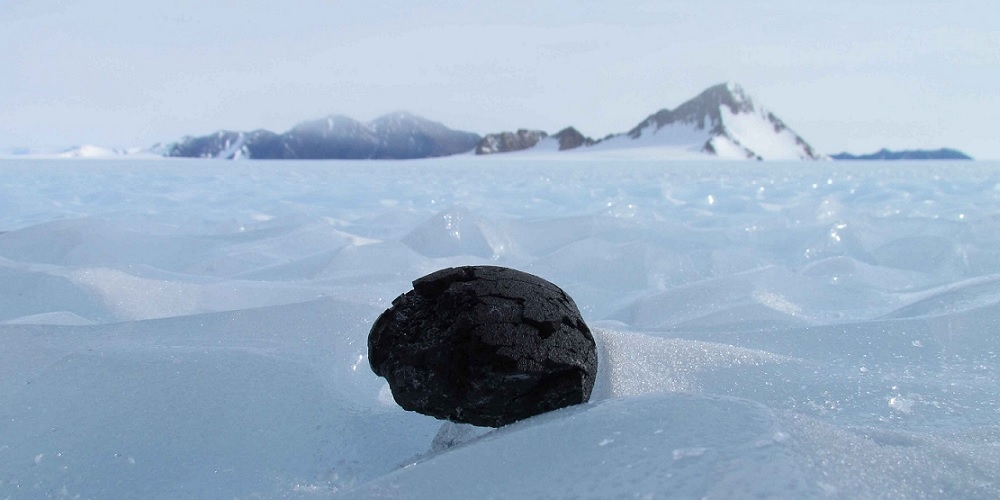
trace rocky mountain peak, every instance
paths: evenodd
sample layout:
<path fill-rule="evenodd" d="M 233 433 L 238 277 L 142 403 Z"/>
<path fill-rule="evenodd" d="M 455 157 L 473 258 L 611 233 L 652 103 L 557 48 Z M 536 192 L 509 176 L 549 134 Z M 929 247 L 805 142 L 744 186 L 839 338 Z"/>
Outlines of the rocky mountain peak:
<path fill-rule="evenodd" d="M 728 107 L 732 113 L 743 113 L 755 111 L 754 101 L 743 89 L 740 85 L 731 82 L 727 82 L 710 87 L 697 96 L 686 103 L 692 109 L 718 110 L 723 106 Z M 683 105 L 675 111 L 680 113 L 684 105 Z"/>
<path fill-rule="evenodd" d="M 722 122 L 721 109 L 726 106 L 732 114 L 747 113 L 755 111 L 755 105 L 751 97 L 737 84 L 730 82 L 718 84 L 708 88 L 695 97 L 685 102 L 673 110 L 663 109 L 652 115 L 627 133 L 634 139 L 643 135 L 644 131 L 660 129 L 665 126 L 677 123 L 692 125 L 699 130 L 711 130 L 715 133 L 721 133 L 720 129 Z"/>
<path fill-rule="evenodd" d="M 650 116 L 627 133 L 626 137 L 636 143 L 667 144 L 687 150 L 730 158 L 765 159 L 820 159 L 824 158 L 776 116 L 759 106 L 742 87 L 734 83 L 723 83 L 710 87 L 673 110 L 663 109 Z"/>

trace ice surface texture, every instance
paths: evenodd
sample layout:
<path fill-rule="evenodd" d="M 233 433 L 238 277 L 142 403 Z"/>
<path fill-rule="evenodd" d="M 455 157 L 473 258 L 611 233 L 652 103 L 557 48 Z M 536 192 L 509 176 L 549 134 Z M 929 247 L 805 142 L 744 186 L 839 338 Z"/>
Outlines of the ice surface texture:
<path fill-rule="evenodd" d="M 656 162 L 596 160 L 519 161 L 515 156 L 406 162 L 0 161 L 0 498 L 560 498 L 1000 498 L 1000 164 L 987 162 L 870 163 L 866 162 Z M 419 275 L 467 265 L 505 266 L 544 277 L 572 296 L 593 334 L 601 361 L 589 402 L 541 414 L 497 429 L 440 421 L 399 407 L 386 381 L 370 371 L 367 340 L 373 322 Z"/>
<path fill-rule="evenodd" d="M 413 281 L 413 290 L 398 297 L 373 325 L 368 341 L 370 365 L 375 373 L 387 379 L 395 399 L 403 408 L 448 420 L 482 426 L 498 427 L 545 412 L 588 401 L 594 385 L 598 364 L 595 341 L 572 299 L 559 287 L 539 277 L 512 269 L 494 266 L 462 266 L 438 271 Z"/>

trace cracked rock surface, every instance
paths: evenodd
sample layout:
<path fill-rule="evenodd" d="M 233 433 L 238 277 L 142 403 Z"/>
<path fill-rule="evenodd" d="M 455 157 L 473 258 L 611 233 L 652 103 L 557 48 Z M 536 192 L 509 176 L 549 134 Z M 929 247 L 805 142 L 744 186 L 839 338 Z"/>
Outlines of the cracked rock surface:
<path fill-rule="evenodd" d="M 588 401 L 597 375 L 597 358 L 595 341 L 572 299 L 556 285 L 534 275 L 507 268 L 491 266 L 467 266 L 437 271 L 414 281 L 414 289 L 396 298 L 391 305 L 374 323 L 368 338 L 369 361 L 374 372 L 387 379 L 394 398 L 401 407 L 442 419 L 482 426 L 499 427 L 537 414 Z"/>

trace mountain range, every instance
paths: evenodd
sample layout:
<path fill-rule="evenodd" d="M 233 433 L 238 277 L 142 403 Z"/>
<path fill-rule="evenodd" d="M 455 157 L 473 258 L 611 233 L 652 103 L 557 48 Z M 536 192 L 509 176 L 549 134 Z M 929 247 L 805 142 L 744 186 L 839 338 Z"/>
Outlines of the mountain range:
<path fill-rule="evenodd" d="M 300 123 L 282 134 L 262 129 L 250 131 L 220 130 L 209 135 L 184 137 L 177 141 L 138 150 L 113 150 L 91 146 L 80 147 L 49 156 L 68 157 L 150 156 L 227 159 L 418 159 L 462 154 L 489 155 L 519 152 L 538 155 L 594 153 L 619 157 L 670 158 L 708 158 L 765 160 L 876 159 L 957 159 L 970 157 L 956 150 L 891 152 L 886 149 L 870 155 L 855 156 L 845 153 L 829 156 L 820 153 L 783 121 L 758 103 L 736 83 L 723 83 L 709 88 L 673 109 L 663 108 L 649 115 L 628 131 L 593 140 L 570 125 L 554 134 L 528 128 L 481 135 L 477 133 L 452 129 L 440 123 L 406 112 L 391 113 L 366 123 L 339 114 Z"/>
<path fill-rule="evenodd" d="M 474 133 L 450 129 L 444 125 L 406 112 L 391 113 L 366 124 L 338 114 L 300 124 L 281 134 L 266 130 L 244 131 L 221 131 L 205 136 L 187 136 L 163 149 L 164 156 L 233 159 L 404 159 L 435 157 L 466 153 L 481 155 L 533 150 L 537 152 L 584 150 L 641 153 L 660 157 L 701 156 L 708 155 L 731 159 L 798 159 L 813 160 L 825 158 L 776 116 L 757 104 L 739 85 L 729 83 L 713 86 L 673 110 L 662 109 L 648 116 L 629 131 L 596 140 L 585 136 L 575 128 L 568 127 L 552 135 L 540 130 L 523 129 L 480 136 Z"/>

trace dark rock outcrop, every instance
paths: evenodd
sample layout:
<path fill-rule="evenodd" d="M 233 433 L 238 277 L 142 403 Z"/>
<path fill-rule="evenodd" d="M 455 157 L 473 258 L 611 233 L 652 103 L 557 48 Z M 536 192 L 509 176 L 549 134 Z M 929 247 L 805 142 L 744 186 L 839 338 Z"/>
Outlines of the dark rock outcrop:
<path fill-rule="evenodd" d="M 504 132 L 496 134 L 489 134 L 482 138 L 475 148 L 475 154 L 480 155 L 513 152 L 528 149 L 537 145 L 539 141 L 548 137 L 547 133 L 540 130 L 519 129 L 515 132 Z"/>
<path fill-rule="evenodd" d="M 374 372 L 387 379 L 394 398 L 401 407 L 439 418 L 473 425 L 499 427 L 537 414 L 588 401 L 593 388 L 597 371 L 596 343 L 572 299 L 557 286 L 537 276 L 507 268 L 488 266 L 469 266 L 441 270 L 413 281 L 414 289 L 398 297 L 373 325 L 368 339 L 369 361 Z"/>
<path fill-rule="evenodd" d="M 485 135 L 475 149 L 475 154 L 482 155 L 519 151 L 533 148 L 541 141 L 550 137 L 557 141 L 560 151 L 572 149 L 584 146 L 590 146 L 597 142 L 585 136 L 573 127 L 568 127 L 551 136 L 542 130 L 519 129 L 515 132 L 505 132 Z"/>
<path fill-rule="evenodd" d="M 594 140 L 585 136 L 573 127 L 568 127 L 553 135 L 558 141 L 560 151 L 574 149 L 583 146 L 590 146 L 596 143 Z"/>

